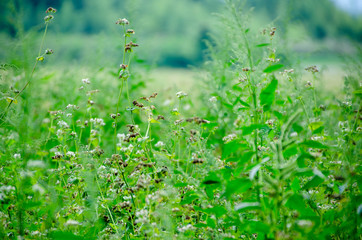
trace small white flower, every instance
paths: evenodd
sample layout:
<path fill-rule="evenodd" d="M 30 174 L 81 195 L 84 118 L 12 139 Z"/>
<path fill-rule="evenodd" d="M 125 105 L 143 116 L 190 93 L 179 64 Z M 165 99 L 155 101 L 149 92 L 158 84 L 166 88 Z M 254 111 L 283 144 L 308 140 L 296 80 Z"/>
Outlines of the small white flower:
<path fill-rule="evenodd" d="M 21 154 L 17 153 L 12 156 L 16 159 L 20 159 L 21 158 Z"/>
<path fill-rule="evenodd" d="M 71 109 L 75 110 L 79 108 L 80 107 L 76 107 L 78 106 L 72 104 L 68 104 L 66 107 L 66 109 Z"/>
<path fill-rule="evenodd" d="M 75 220 L 70 219 L 63 225 L 68 226 L 73 226 L 80 225 L 80 223 L 79 222 Z"/>
<path fill-rule="evenodd" d="M 104 126 L 105 124 L 104 120 L 100 118 L 91 118 L 90 121 L 91 122 L 95 124 L 95 125 Z"/>
<path fill-rule="evenodd" d="M 84 78 L 86 79 L 82 79 L 82 82 L 85 84 L 90 84 L 90 82 L 89 78 Z"/>
<path fill-rule="evenodd" d="M 297 137 L 298 135 L 298 133 L 296 132 L 292 132 L 290 135 L 290 137 Z"/>
<path fill-rule="evenodd" d="M 274 120 L 272 119 L 270 119 L 266 121 L 265 124 L 267 124 L 269 126 L 273 126 L 274 124 Z"/>
<path fill-rule="evenodd" d="M 313 222 L 309 220 L 301 220 L 297 221 L 298 226 L 302 228 L 308 227 L 306 228 L 308 228 L 313 226 Z"/>
<path fill-rule="evenodd" d="M 238 136 L 234 133 L 233 133 L 229 135 L 228 135 L 223 138 L 223 141 L 226 143 L 228 143 L 236 139 L 237 137 Z"/>
<path fill-rule="evenodd" d="M 32 190 L 35 192 L 39 192 L 41 196 L 42 195 L 45 193 L 45 189 L 39 184 L 37 183 L 32 186 Z"/>
<path fill-rule="evenodd" d="M 61 120 L 59 122 L 58 120 L 58 124 L 57 122 L 58 126 L 60 126 L 61 128 L 65 128 L 65 129 L 69 128 L 69 126 L 65 121 Z"/>
<path fill-rule="evenodd" d="M 27 167 L 30 168 L 45 168 L 45 166 L 46 166 L 44 162 L 40 160 L 31 160 L 27 162 Z"/>
<path fill-rule="evenodd" d="M 136 218 L 135 223 L 141 223 L 145 224 L 148 223 L 148 210 L 144 209 L 140 209 L 142 210 L 136 211 Z"/>
<path fill-rule="evenodd" d="M 180 91 L 176 93 L 176 96 L 180 99 L 181 99 L 187 96 L 187 93 L 183 92 L 184 91 Z"/>
<path fill-rule="evenodd" d="M 161 141 L 159 141 L 153 146 L 158 147 L 163 147 L 166 145 Z"/>
<path fill-rule="evenodd" d="M 75 157 L 75 153 L 71 151 L 68 151 L 66 154 L 67 157 L 74 158 Z"/>
<path fill-rule="evenodd" d="M 213 103 L 217 102 L 217 98 L 214 96 L 210 98 L 209 101 Z"/>
<path fill-rule="evenodd" d="M 144 151 L 142 148 L 141 150 L 137 150 L 136 155 L 141 155 L 145 152 Z"/>
<path fill-rule="evenodd" d="M 190 230 L 194 230 L 196 228 L 194 227 L 190 224 L 187 225 L 182 227 L 178 227 L 177 230 L 180 232 L 185 232 Z"/>

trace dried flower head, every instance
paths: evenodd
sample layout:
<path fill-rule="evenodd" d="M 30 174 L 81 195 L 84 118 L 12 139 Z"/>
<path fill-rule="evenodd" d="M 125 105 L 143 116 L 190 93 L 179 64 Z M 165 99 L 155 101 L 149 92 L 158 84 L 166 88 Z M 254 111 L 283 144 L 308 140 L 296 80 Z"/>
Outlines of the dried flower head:
<path fill-rule="evenodd" d="M 48 22 L 54 18 L 54 16 L 52 15 L 48 15 L 44 17 L 44 21 L 47 22 Z"/>
<path fill-rule="evenodd" d="M 52 7 L 48 7 L 48 8 L 45 13 L 55 13 L 58 11 L 56 9 Z"/>
<path fill-rule="evenodd" d="M 45 54 L 50 55 L 54 53 L 55 52 L 51 49 L 46 49 L 45 52 Z"/>
<path fill-rule="evenodd" d="M 311 73 L 315 73 L 319 72 L 318 68 L 315 66 L 311 66 L 306 68 L 305 69 L 305 70 L 311 72 Z"/>

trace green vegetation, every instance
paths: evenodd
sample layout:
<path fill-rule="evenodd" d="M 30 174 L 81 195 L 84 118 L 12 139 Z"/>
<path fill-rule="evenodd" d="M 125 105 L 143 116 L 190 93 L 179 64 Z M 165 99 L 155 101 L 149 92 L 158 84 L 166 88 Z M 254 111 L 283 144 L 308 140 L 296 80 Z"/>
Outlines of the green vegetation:
<path fill-rule="evenodd" d="M 181 1 L 159 0 L 127 0 L 121 1 L 111 0 L 104 2 L 93 0 L 76 0 L 56 1 L 36 0 L 38 1 L 11 0 L 0 2 L 0 44 L 5 47 L 0 52 L 0 62 L 14 61 L 16 65 L 31 53 L 24 53 L 24 49 L 19 42 L 26 42 L 30 48 L 37 48 L 34 38 L 36 34 L 41 34 L 42 25 L 40 24 L 43 10 L 50 4 L 59 10 L 57 18 L 57 24 L 49 30 L 48 41 L 53 49 L 57 49 L 57 59 L 47 64 L 56 65 L 74 63 L 99 67 L 106 67 L 120 61 L 118 52 L 114 50 L 113 46 L 123 47 L 119 44 L 116 26 L 112 22 L 120 16 L 127 16 L 137 31 L 137 39 L 142 46 L 137 53 L 138 57 L 149 65 L 158 65 L 175 67 L 200 66 L 203 62 L 203 53 L 206 49 L 205 42 L 213 32 L 217 31 L 214 27 L 216 23 L 211 13 L 220 12 L 225 4 L 220 0 L 185 0 Z M 329 0 L 305 0 L 301 1 L 293 0 L 246 0 L 244 10 L 254 7 L 249 20 L 249 27 L 256 29 L 271 24 L 278 27 L 282 41 L 301 57 L 306 58 L 305 53 L 321 56 L 326 59 L 351 52 L 349 46 L 362 41 L 362 18 L 357 16 L 353 17 L 335 7 Z M 305 43 L 299 47 L 300 42 Z M 346 40 L 352 42 L 346 44 Z"/>
<path fill-rule="evenodd" d="M 198 79 L 189 92 L 179 91 L 153 92 L 154 87 L 165 85 L 150 78 L 150 65 L 141 59 L 142 33 L 130 18 L 111 19 L 109 24 L 118 27 L 113 38 L 118 40 L 103 51 L 118 53 L 117 61 L 108 65 L 96 58 L 89 58 L 87 64 L 81 67 L 69 60 L 68 64 L 56 65 L 57 49 L 51 50 L 48 46 L 57 41 L 49 33 L 56 27 L 59 12 L 52 8 L 47 8 L 43 32 L 38 40 L 22 31 L 21 56 L 9 49 L 6 58 L 0 69 L 0 236 L 5 239 L 264 239 L 360 239 L 362 219 L 361 170 L 361 101 L 362 51 L 346 60 L 344 86 L 333 95 L 324 90 L 320 69 L 315 66 L 302 67 L 284 43 L 285 37 L 278 28 L 271 26 L 260 29 L 249 25 L 248 7 L 235 1 L 226 1 L 224 11 L 212 25 L 213 30 L 205 44 L 206 54 Z M 68 9 L 73 9 L 72 1 L 67 1 Z M 186 31 L 183 35 L 193 34 Z"/>

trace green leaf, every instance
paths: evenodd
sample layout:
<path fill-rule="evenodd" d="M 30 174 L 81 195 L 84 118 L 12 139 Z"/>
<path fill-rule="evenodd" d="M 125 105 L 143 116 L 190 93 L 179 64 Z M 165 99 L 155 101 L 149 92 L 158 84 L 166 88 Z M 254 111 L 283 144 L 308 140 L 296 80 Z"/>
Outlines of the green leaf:
<path fill-rule="evenodd" d="M 238 142 L 234 141 L 228 143 L 223 146 L 222 157 L 224 159 L 234 153 L 240 148 L 240 144 Z"/>
<path fill-rule="evenodd" d="M 301 145 L 302 145 L 309 148 L 325 149 L 329 149 L 327 148 L 329 147 L 319 142 L 312 140 L 307 140 L 301 143 Z"/>
<path fill-rule="evenodd" d="M 269 43 L 264 43 L 256 45 L 256 47 L 263 47 L 268 46 L 271 44 Z"/>
<path fill-rule="evenodd" d="M 267 128 L 269 127 L 265 124 L 251 124 L 251 125 L 243 127 L 242 128 L 242 133 L 244 136 L 247 135 L 251 134 L 254 130 L 263 128 Z"/>
<path fill-rule="evenodd" d="M 191 195 L 184 198 L 180 203 L 180 205 L 183 205 L 192 203 L 194 200 L 199 199 L 199 196 L 192 194 Z"/>
<path fill-rule="evenodd" d="M 251 210 L 260 209 L 260 203 L 258 202 L 242 202 L 235 206 L 235 211 L 244 211 Z"/>
<path fill-rule="evenodd" d="M 290 196 L 288 200 L 285 205 L 289 208 L 292 209 L 299 210 L 305 208 L 305 204 L 303 199 L 299 194 L 295 194 L 291 196 Z"/>
<path fill-rule="evenodd" d="M 215 220 L 211 219 L 212 218 L 208 218 L 207 221 L 207 226 L 212 228 L 215 229 L 216 227 L 216 225 Z"/>
<path fill-rule="evenodd" d="M 184 182 L 180 182 L 175 184 L 174 183 L 174 187 L 184 187 L 188 186 L 188 184 Z"/>
<path fill-rule="evenodd" d="M 353 91 L 353 95 L 354 94 L 357 96 L 362 97 L 362 90 L 361 89 L 359 90 Z"/>
<path fill-rule="evenodd" d="M 211 185 L 220 184 L 221 182 L 221 181 L 218 176 L 217 176 L 215 172 L 210 172 L 208 176 L 206 177 L 205 178 L 203 182 L 202 183 L 202 184 L 207 185 Z"/>
<path fill-rule="evenodd" d="M 202 184 L 209 185 L 215 184 L 219 184 L 220 182 L 221 181 L 209 180 L 205 180 L 207 181 L 203 181 Z"/>
<path fill-rule="evenodd" d="M 278 80 L 274 78 L 269 84 L 268 86 L 261 91 L 260 96 L 260 105 L 263 106 L 264 111 L 268 111 L 273 103 L 275 98 L 275 92 L 277 88 L 278 84 Z"/>
<path fill-rule="evenodd" d="M 248 162 L 250 162 L 251 158 L 254 156 L 255 152 L 253 151 L 246 151 L 248 152 L 244 152 L 238 162 L 238 165 L 240 165 L 244 164 Z"/>
<path fill-rule="evenodd" d="M 224 207 L 220 206 L 214 206 L 216 207 L 208 208 L 204 209 L 203 211 L 209 214 L 213 214 L 218 218 L 225 214 L 226 212 L 227 214 L 227 210 Z"/>
<path fill-rule="evenodd" d="M 250 232 L 264 233 L 266 233 L 264 234 L 269 233 L 270 229 L 270 227 L 266 224 L 260 221 L 249 221 L 247 224 L 250 230 Z"/>
<path fill-rule="evenodd" d="M 228 182 L 224 193 L 222 196 L 222 197 L 226 197 L 228 199 L 230 198 L 232 194 L 238 193 L 242 193 L 246 191 L 251 188 L 252 184 L 252 182 L 248 179 L 236 179 Z"/>
<path fill-rule="evenodd" d="M 296 210 L 300 213 L 302 217 L 313 216 L 315 216 L 315 214 L 311 209 L 307 207 L 304 200 L 302 196 L 298 194 L 293 194 L 295 195 L 290 196 L 287 201 L 285 205 L 285 206 L 289 208 L 289 209 Z"/>
<path fill-rule="evenodd" d="M 238 98 L 239 101 L 241 105 L 246 106 L 244 107 L 250 108 L 250 105 L 244 101 L 242 100 L 240 99 L 242 98 Z"/>
<path fill-rule="evenodd" d="M 309 129 L 310 127 L 311 131 L 313 131 L 317 129 L 323 125 L 323 122 L 319 121 L 317 122 L 313 122 L 309 124 Z"/>
<path fill-rule="evenodd" d="M 270 73 L 280 69 L 281 68 L 285 66 L 281 64 L 274 64 L 276 65 L 272 65 L 263 70 L 264 73 Z"/>
<path fill-rule="evenodd" d="M 292 128 L 295 132 L 299 133 L 303 131 L 304 130 L 303 127 L 296 123 L 293 123 Z"/>
<path fill-rule="evenodd" d="M 323 132 L 324 128 L 324 126 L 322 126 L 312 131 L 312 134 L 319 134 Z"/>
<path fill-rule="evenodd" d="M 320 184 L 324 182 L 324 179 L 316 175 L 310 180 L 310 181 L 306 183 L 302 189 L 304 190 L 316 187 L 320 185 Z"/>
<path fill-rule="evenodd" d="M 76 240 L 85 239 L 82 237 L 74 235 L 72 232 L 66 232 L 56 231 L 51 233 L 50 234 L 50 239 L 63 240 L 67 240 L 72 239 Z"/>

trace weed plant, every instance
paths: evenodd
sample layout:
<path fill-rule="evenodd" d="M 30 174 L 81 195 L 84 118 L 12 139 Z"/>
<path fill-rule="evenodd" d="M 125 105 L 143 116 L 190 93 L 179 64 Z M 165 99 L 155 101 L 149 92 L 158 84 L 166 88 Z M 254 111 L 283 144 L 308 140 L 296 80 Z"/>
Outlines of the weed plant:
<path fill-rule="evenodd" d="M 361 190 L 361 58 L 351 62 L 343 91 L 337 96 L 331 96 L 323 92 L 318 68 L 314 66 L 295 70 L 278 57 L 278 29 L 271 26 L 260 31 L 248 28 L 246 15 L 241 4 L 226 0 L 226 13 L 220 16 L 220 32 L 211 37 L 204 69 L 207 73 L 202 85 L 201 104 L 191 111 L 184 107 L 193 93 L 176 92 L 170 105 L 164 105 L 164 97 L 157 93 L 139 94 L 147 91 L 142 78 L 132 67 L 133 53 L 138 46 L 128 20 L 124 18 L 115 22 L 120 29 L 122 49 L 120 66 L 117 72 L 80 78 L 70 86 L 63 85 L 54 74 L 35 73 L 36 66 L 43 57 L 41 49 L 30 77 L 25 79 L 21 72 L 4 64 L 1 69 L 2 85 L 2 113 L 0 133 L 0 236 L 5 239 L 274 239 L 360 239 L 362 207 Z M 20 85 L 17 79 L 25 81 L 25 87 L 14 93 L 14 85 Z M 51 79 L 54 89 L 50 90 L 41 84 Z M 63 74 L 72 80 L 82 74 Z M 307 71 L 309 81 L 304 82 L 300 77 Z M 30 102 L 25 96 L 33 95 Z M 29 83 L 34 85 L 25 91 Z"/>

